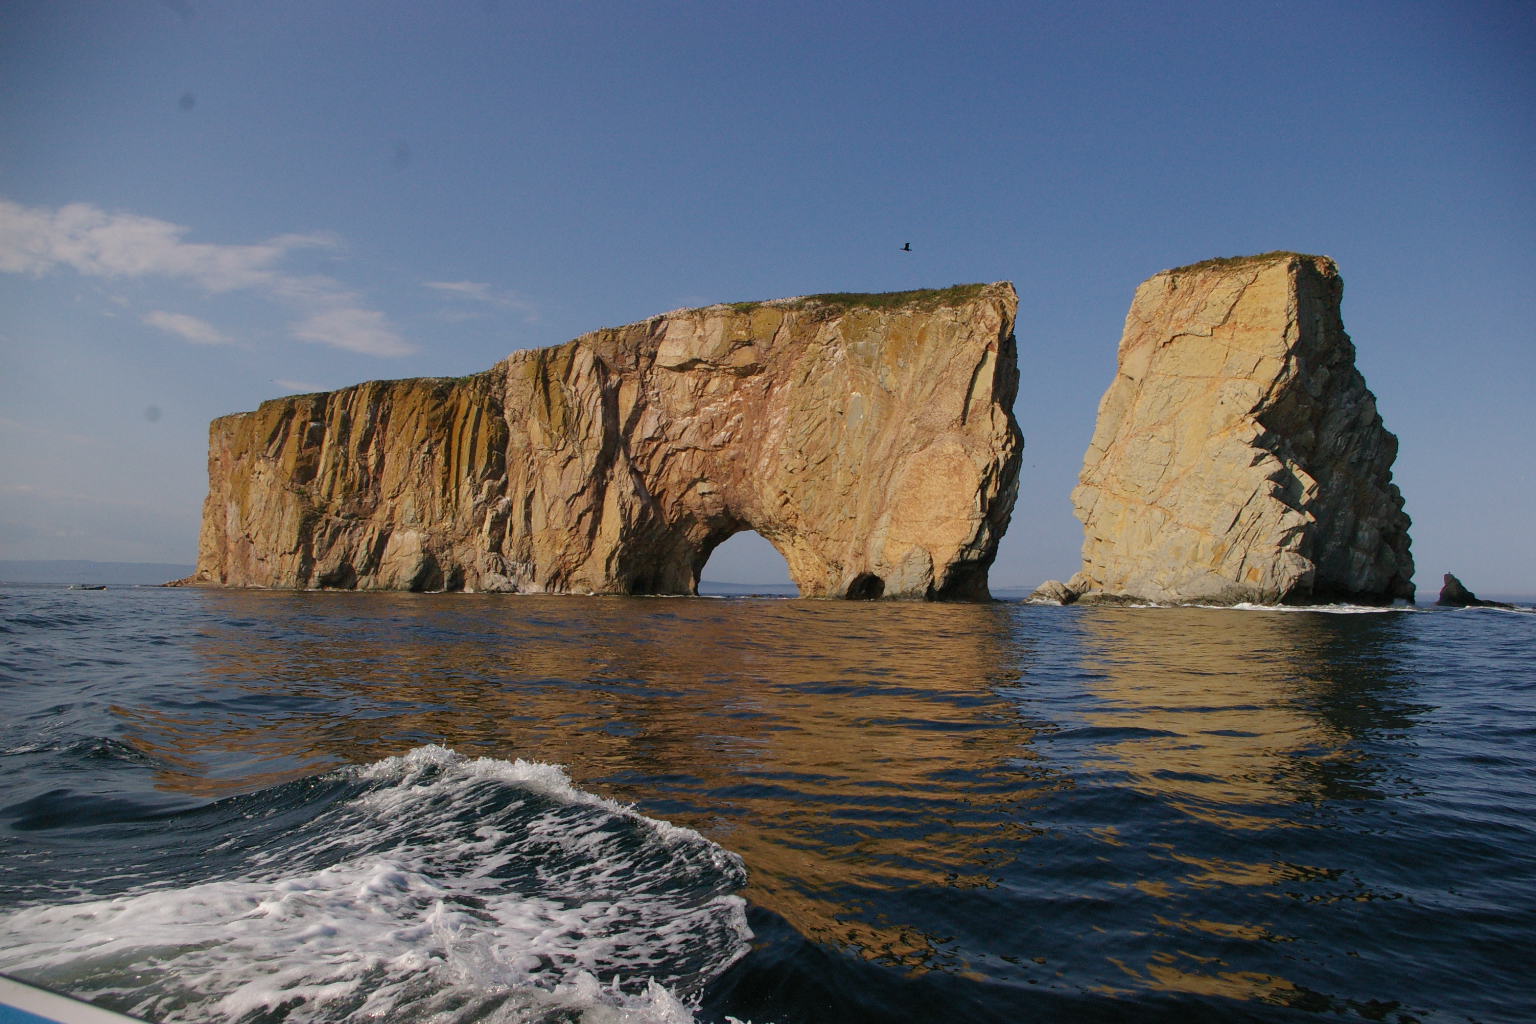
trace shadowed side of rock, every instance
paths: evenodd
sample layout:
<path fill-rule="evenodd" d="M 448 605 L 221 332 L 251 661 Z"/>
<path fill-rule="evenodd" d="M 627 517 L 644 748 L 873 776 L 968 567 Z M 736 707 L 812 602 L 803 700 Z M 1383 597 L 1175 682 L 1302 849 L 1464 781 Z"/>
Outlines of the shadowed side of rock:
<path fill-rule="evenodd" d="M 1443 575 L 1443 585 L 1436 602 L 1437 606 L 1452 607 L 1490 607 L 1504 609 L 1515 609 L 1515 605 L 1507 603 L 1480 599 L 1474 593 L 1467 589 L 1460 579 L 1453 574 L 1447 573 Z"/>
<path fill-rule="evenodd" d="M 755 529 L 784 555 L 792 578 L 806 597 L 986 598 L 987 573 L 1012 510 L 1022 441 L 1011 411 L 1017 387 L 1014 289 L 1007 283 L 875 296 L 834 295 L 678 311 L 625 327 L 596 331 L 559 347 L 516 353 L 487 373 L 466 378 L 374 382 L 336 392 L 277 400 L 213 423 L 197 581 L 213 585 L 594 593 L 693 593 L 709 552 L 736 531 Z"/>
<path fill-rule="evenodd" d="M 1260 257 L 1212 261 L 1158 274 L 1139 286 L 1126 322 L 1115 380 L 1104 396 L 1073 500 L 1085 532 L 1082 569 L 1067 586 L 1075 599 L 1176 603 L 1301 603 L 1340 600 L 1380 603 L 1413 598 L 1407 515 L 1390 473 L 1398 442 L 1383 426 L 1373 397 L 1355 366 L 1355 351 L 1339 316 L 1342 282 L 1331 259 L 1274 252 Z"/>

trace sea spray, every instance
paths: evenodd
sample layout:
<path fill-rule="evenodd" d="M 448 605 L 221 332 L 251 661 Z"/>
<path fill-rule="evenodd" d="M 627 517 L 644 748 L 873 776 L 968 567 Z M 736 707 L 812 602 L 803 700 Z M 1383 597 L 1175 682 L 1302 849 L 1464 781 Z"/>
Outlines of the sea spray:
<path fill-rule="evenodd" d="M 454 1021 L 622 1020 L 671 1022 L 692 1019 L 686 1003 L 748 948 L 741 860 L 695 833 L 642 815 L 576 787 L 560 767 L 534 762 L 467 759 L 440 747 L 424 747 L 375 764 L 350 768 L 171 816 L 183 855 L 208 869 L 204 880 L 185 885 L 188 864 L 114 895 L 29 904 L 0 916 L 0 969 L 160 1020 L 304 1021 L 331 1022 L 399 1019 Z M 292 800 L 311 813 L 292 823 Z"/>

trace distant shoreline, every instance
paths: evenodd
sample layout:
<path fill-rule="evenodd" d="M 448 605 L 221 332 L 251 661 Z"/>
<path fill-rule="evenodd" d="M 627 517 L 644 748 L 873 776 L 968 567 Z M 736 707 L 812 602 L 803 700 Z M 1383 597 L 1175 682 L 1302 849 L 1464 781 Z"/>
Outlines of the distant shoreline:
<path fill-rule="evenodd" d="M 192 564 L 149 562 L 114 562 L 90 560 L 0 560 L 0 581 L 12 583 L 113 584 L 135 584 L 148 585 L 161 584 L 191 575 L 195 568 Z"/>
<path fill-rule="evenodd" d="M 192 563 L 129 562 L 112 562 L 88 560 L 0 560 L 0 583 L 159 585 L 191 576 L 196 568 Z M 799 590 L 790 582 L 755 582 L 717 581 L 706 579 L 699 582 L 699 594 L 707 596 L 739 596 L 752 595 L 796 597 Z M 1536 604 L 1536 593 L 1484 592 L 1479 588 L 1478 593 L 1483 599 L 1523 605 Z M 1032 586 L 991 586 L 991 594 L 995 600 L 1021 600 L 1032 592 Z M 1434 606 L 1439 591 L 1419 591 L 1415 597 L 1419 607 Z"/>

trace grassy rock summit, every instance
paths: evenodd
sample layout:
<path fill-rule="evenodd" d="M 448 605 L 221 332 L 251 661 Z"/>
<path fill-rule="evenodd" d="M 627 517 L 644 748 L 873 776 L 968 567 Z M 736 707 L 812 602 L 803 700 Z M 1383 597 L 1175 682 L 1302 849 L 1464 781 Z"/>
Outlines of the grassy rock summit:
<path fill-rule="evenodd" d="M 333 392 L 283 398 L 213 422 L 196 584 L 251 587 L 693 594 L 710 551 L 738 530 L 756 530 L 784 555 L 791 577 L 806 597 L 986 598 L 987 574 L 1013 506 L 1022 441 L 1011 411 L 1017 388 L 1014 287 L 1000 283 L 881 295 L 840 294 L 676 311 L 623 327 L 599 330 L 557 347 L 516 353 L 484 373 L 464 378 L 372 382 Z"/>
<path fill-rule="evenodd" d="M 1085 530 L 1081 570 L 1055 597 L 1171 603 L 1299 603 L 1340 600 L 1380 603 L 1413 598 L 1407 516 L 1390 470 L 1398 450 L 1355 363 L 1355 350 L 1340 320 L 1342 282 L 1331 259 L 1279 251 L 1253 257 L 1213 260 L 1157 274 L 1138 287 L 1120 341 L 1117 375 L 1105 395 L 1072 501 Z"/>

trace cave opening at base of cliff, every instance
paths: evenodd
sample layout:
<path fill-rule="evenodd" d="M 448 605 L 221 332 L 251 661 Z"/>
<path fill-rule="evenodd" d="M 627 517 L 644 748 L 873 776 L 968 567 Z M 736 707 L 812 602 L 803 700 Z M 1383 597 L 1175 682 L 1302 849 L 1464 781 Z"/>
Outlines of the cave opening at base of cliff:
<path fill-rule="evenodd" d="M 878 600 L 884 595 L 885 581 L 878 576 L 871 573 L 863 573 L 854 578 L 850 583 L 846 591 L 846 599 L 851 600 Z"/>
<path fill-rule="evenodd" d="M 766 538 L 751 529 L 743 529 L 728 537 L 709 552 L 701 570 L 698 591 L 702 595 L 728 595 L 758 592 L 779 596 L 797 596 L 799 590 L 790 579 L 787 562 Z"/>

